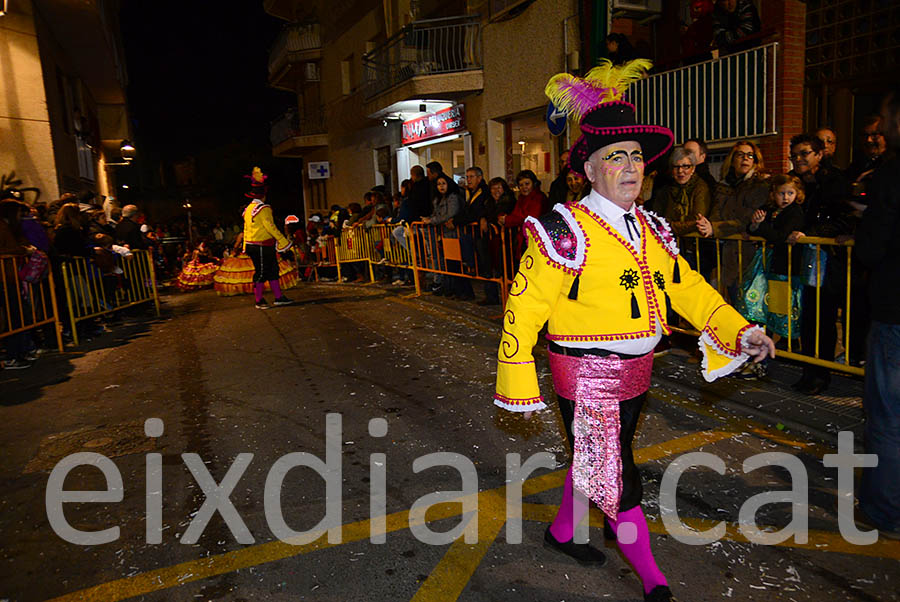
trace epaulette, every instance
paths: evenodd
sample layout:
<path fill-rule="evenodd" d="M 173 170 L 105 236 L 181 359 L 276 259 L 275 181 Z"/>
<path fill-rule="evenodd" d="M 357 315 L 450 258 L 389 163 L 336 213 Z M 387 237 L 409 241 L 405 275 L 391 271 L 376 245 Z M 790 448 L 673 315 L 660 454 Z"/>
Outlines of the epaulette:
<path fill-rule="evenodd" d="M 671 257 L 675 258 L 679 255 L 679 251 L 676 238 L 670 226 L 665 219 L 651 211 L 638 207 L 636 212 L 643 217 L 654 236 L 666 250 Z"/>
<path fill-rule="evenodd" d="M 541 253 L 547 259 L 548 264 L 555 265 L 566 272 L 576 276 L 580 275 L 586 261 L 586 250 L 589 246 L 589 242 L 582 228 L 569 209 L 561 204 L 556 204 L 551 212 L 539 218 L 527 217 L 524 226 L 532 235 Z"/>
<path fill-rule="evenodd" d="M 271 207 L 270 206 L 270 205 L 263 203 L 259 202 L 261 203 L 254 203 L 256 206 L 252 208 L 251 216 L 255 218 L 259 212 L 260 212 L 265 208 Z"/>

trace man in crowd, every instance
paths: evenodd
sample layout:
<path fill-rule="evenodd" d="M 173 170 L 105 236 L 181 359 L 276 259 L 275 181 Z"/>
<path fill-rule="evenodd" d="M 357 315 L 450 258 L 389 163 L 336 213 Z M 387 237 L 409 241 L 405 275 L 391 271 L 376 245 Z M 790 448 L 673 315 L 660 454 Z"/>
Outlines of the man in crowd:
<path fill-rule="evenodd" d="M 473 232 L 472 224 L 478 225 L 487 212 L 486 204 L 491 198 L 489 191 L 483 177 L 483 171 L 480 167 L 472 166 L 466 170 L 466 181 L 464 205 L 455 217 L 448 223 L 452 226 L 465 227 L 459 234 L 462 258 L 465 265 L 471 268 L 476 268 L 476 249 L 481 237 L 481 232 Z M 457 277 L 454 283 L 454 293 L 462 299 L 470 299 L 474 298 L 470 279 L 463 277 Z M 486 260 L 479 256 L 477 265 L 478 273 L 483 276 L 490 270 L 489 256 Z M 485 292 L 487 296 L 487 285 L 494 283 L 485 283 Z"/>
<path fill-rule="evenodd" d="M 115 236 L 122 244 L 127 246 L 132 250 L 149 249 L 149 242 L 141 231 L 141 227 L 136 220 L 139 210 L 136 205 L 130 204 L 122 208 L 122 218 L 116 226 L 115 231 Z"/>
<path fill-rule="evenodd" d="M 713 11 L 713 38 L 714 46 L 723 51 L 732 51 L 740 49 L 742 40 L 752 34 L 759 32 L 761 28 L 760 18 L 753 0 L 718 0 Z"/>
<path fill-rule="evenodd" d="M 568 164 L 569 152 L 565 151 L 559 156 L 559 169 L 558 174 L 551 184 L 549 194 L 549 198 L 551 207 L 558 203 L 565 203 L 568 191 L 567 176 L 569 172 Z"/>
<path fill-rule="evenodd" d="M 666 310 L 668 304 L 701 331 L 704 376 L 710 381 L 733 372 L 748 359 L 774 355 L 774 345 L 761 328 L 749 325 L 680 255 L 672 233 L 662 221 L 636 206 L 646 165 L 664 154 L 672 144 L 672 133 L 664 128 L 637 124 L 632 106 L 617 102 L 627 90 L 599 82 L 567 79 L 567 85 L 607 89 L 600 105 L 574 107 L 582 116 L 582 135 L 570 151 L 570 168 L 590 180 L 592 192 L 580 202 L 525 221 L 528 245 L 511 288 L 505 312 L 499 349 L 495 406 L 530 417 L 533 412 L 546 407 L 540 393 L 532 349 L 546 321 L 550 366 L 573 457 L 559 512 L 545 534 L 544 544 L 585 564 L 600 566 L 606 561 L 602 552 L 574 539 L 575 530 L 588 511 L 590 498 L 603 512 L 620 550 L 642 581 L 645 602 L 668 602 L 673 596 L 652 552 L 646 519 L 641 508 L 642 486 L 631 445 L 649 388 L 654 348 L 668 330 Z M 570 91 L 550 83 L 546 93 L 555 104 Z"/>
<path fill-rule="evenodd" d="M 430 180 L 426 179 L 426 173 L 420 165 L 414 165 L 410 170 L 410 178 L 411 182 L 409 194 L 409 202 L 411 210 L 411 222 L 419 221 L 421 217 L 430 215 L 432 211 L 432 200 L 430 188 Z"/>
<path fill-rule="evenodd" d="M 827 164 L 833 165 L 836 148 L 836 143 L 837 139 L 834 130 L 828 126 L 821 126 L 816 132 L 816 136 L 822 141 L 824 146 L 823 155 L 823 161 L 827 161 Z"/>
<path fill-rule="evenodd" d="M 443 174 L 443 169 L 441 164 L 437 161 L 432 161 L 426 164 L 426 174 L 430 187 L 430 194 L 429 201 L 430 201 L 439 196 L 436 187 L 436 180 L 439 175 Z"/>
<path fill-rule="evenodd" d="M 693 155 L 695 167 L 694 173 L 707 184 L 711 196 L 715 192 L 716 188 L 717 182 L 710 172 L 709 166 L 706 162 L 708 149 L 704 141 L 698 138 L 690 138 L 684 142 L 683 148 Z"/>
<path fill-rule="evenodd" d="M 855 251 L 870 270 L 869 287 L 872 321 L 870 326 L 863 403 L 866 417 L 865 430 L 865 453 L 878 455 L 878 465 L 864 467 L 859 494 L 859 506 L 862 522 L 876 526 L 883 536 L 900 540 L 900 454 L 900 341 L 900 260 L 900 190 L 900 159 L 895 155 L 876 168 L 871 181 L 868 207 L 857 230 Z M 885 99 L 882 110 L 882 125 L 886 142 L 895 153 L 900 149 L 900 88 Z"/>
<path fill-rule="evenodd" d="M 846 177 L 852 183 L 866 184 L 876 169 L 881 165 L 887 157 L 887 146 L 885 137 L 881 130 L 882 120 L 880 115 L 870 115 L 864 120 L 861 151 L 861 156 L 856 156 L 854 160 L 846 170 Z"/>
<path fill-rule="evenodd" d="M 834 167 L 824 162 L 824 143 L 813 134 L 800 134 L 791 139 L 790 156 L 794 169 L 788 173 L 801 179 L 805 187 L 805 221 L 803 231 L 791 232 L 787 242 L 795 242 L 802 236 L 835 237 L 852 233 L 849 209 L 850 187 L 843 175 Z M 827 247 L 826 259 L 818 261 L 824 274 L 818 276 L 814 275 L 804 288 L 802 300 L 804 310 L 801 316 L 801 339 L 804 355 L 815 356 L 818 331 L 818 357 L 830 361 L 834 360 L 837 333 L 835 326 L 837 315 L 846 288 L 845 269 L 841 268 L 841 256 L 834 247 Z M 823 393 L 830 383 L 830 372 L 826 367 L 804 364 L 802 378 L 792 386 L 796 390 L 809 396 Z M 817 297 L 820 317 L 818 324 L 816 319 Z M 817 296 L 816 277 L 820 284 Z M 816 265 L 814 256 L 808 263 Z"/>

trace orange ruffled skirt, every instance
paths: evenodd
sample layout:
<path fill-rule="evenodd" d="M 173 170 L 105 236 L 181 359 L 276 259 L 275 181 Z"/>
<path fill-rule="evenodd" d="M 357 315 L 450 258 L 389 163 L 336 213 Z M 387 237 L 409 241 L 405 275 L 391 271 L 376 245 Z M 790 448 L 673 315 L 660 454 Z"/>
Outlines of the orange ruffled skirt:
<path fill-rule="evenodd" d="M 182 270 L 178 275 L 175 283 L 178 288 L 184 291 L 196 290 L 214 285 L 214 276 L 219 268 L 219 264 L 214 262 L 204 263 L 193 260 L 186 264 Z"/>
<path fill-rule="evenodd" d="M 216 293 L 222 296 L 230 296 L 242 294 L 251 294 L 253 290 L 253 283 L 254 267 L 252 261 L 248 255 L 242 253 L 236 256 L 225 259 L 214 275 L 214 286 Z M 295 287 L 299 279 L 298 271 L 295 264 L 289 261 L 279 258 L 279 283 L 283 290 Z M 270 286 L 265 282 L 265 287 L 268 291 Z"/>

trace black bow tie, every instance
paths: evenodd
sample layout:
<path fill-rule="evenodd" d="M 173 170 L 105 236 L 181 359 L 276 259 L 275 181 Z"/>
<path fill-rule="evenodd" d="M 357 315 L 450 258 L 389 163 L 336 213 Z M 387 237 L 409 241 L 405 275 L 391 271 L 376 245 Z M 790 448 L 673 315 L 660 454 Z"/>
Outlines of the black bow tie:
<path fill-rule="evenodd" d="M 629 237 L 632 242 L 636 238 L 640 238 L 640 231 L 638 226 L 634 215 L 630 213 L 625 213 L 624 217 L 626 225 L 626 229 Z M 631 234 L 633 229 L 634 235 Z"/>

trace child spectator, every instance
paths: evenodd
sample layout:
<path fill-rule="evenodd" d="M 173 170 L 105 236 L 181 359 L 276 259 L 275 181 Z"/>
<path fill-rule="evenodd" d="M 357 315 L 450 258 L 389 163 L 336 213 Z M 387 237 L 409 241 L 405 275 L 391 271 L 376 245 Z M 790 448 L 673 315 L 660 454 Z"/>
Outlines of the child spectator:
<path fill-rule="evenodd" d="M 791 283 L 788 283 L 788 253 L 787 236 L 803 224 L 804 214 L 801 206 L 805 198 L 804 187 L 799 177 L 783 174 L 772 178 L 769 187 L 769 200 L 766 207 L 755 211 L 747 228 L 748 232 L 764 238 L 774 247 L 768 251 L 762 246 L 754 259 L 744 283 L 741 304 L 745 306 L 743 313 L 749 319 L 763 323 L 774 333 L 794 339 L 800 337 L 800 300 L 802 289 L 799 248 L 792 253 Z M 762 263 L 764 251 L 765 257 L 764 265 L 756 265 Z M 787 325 L 790 318 L 790 333 Z"/>

